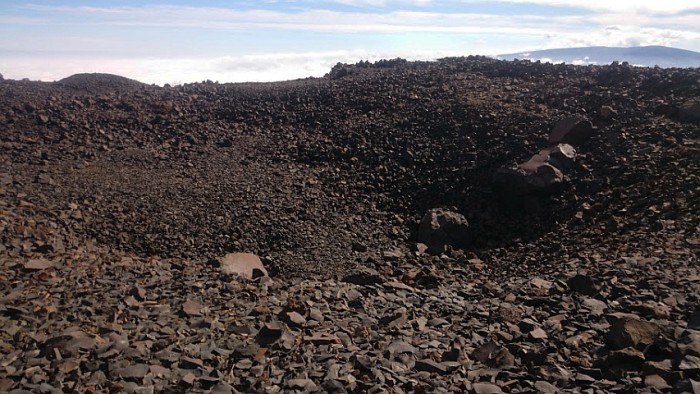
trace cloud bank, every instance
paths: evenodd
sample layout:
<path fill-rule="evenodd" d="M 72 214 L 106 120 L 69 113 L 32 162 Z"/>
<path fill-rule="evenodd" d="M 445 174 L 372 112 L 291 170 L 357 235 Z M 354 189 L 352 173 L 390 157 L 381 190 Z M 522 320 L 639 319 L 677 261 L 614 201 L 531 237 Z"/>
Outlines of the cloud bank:
<path fill-rule="evenodd" d="M 491 55 L 529 50 L 584 46 L 625 46 L 685 44 L 686 49 L 700 51 L 700 8 L 695 0 L 678 0 L 661 2 L 592 0 L 500 0 L 493 2 L 470 0 L 317 0 L 246 2 L 248 8 L 237 6 L 233 8 L 203 6 L 159 5 L 132 6 L 110 5 L 110 0 L 91 6 L 60 5 L 46 0 L 35 0 L 44 4 L 15 5 L 10 12 L 0 16 L 0 70 L 6 77 L 54 80 L 79 72 L 110 72 L 157 84 L 209 80 L 225 82 L 280 80 L 324 75 L 335 63 L 386 58 L 428 59 L 473 54 Z M 537 14 L 526 11 L 546 7 L 548 12 Z M 525 12 L 504 11 L 512 6 Z"/>

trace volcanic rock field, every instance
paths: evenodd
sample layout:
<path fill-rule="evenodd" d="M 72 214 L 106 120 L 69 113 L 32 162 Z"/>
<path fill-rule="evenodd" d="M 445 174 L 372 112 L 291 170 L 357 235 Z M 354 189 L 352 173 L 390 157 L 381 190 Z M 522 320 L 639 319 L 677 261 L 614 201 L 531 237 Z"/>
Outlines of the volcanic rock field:
<path fill-rule="evenodd" d="M 159 87 L 108 74 L 78 74 L 53 83 L 0 79 L 0 393 L 231 393 L 242 392 L 435 393 L 700 392 L 700 69 L 638 68 L 625 63 L 586 67 L 471 57 L 412 63 L 400 59 L 335 65 L 325 77 L 273 83 L 222 84 L 211 82 Z"/>

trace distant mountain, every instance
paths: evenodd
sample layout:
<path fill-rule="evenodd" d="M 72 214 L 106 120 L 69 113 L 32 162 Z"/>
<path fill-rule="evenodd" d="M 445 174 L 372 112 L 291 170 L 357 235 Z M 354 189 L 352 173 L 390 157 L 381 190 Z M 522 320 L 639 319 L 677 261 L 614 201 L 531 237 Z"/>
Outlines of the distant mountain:
<path fill-rule="evenodd" d="M 617 47 L 594 46 L 590 47 L 566 48 L 532 51 L 498 55 L 497 58 L 503 60 L 523 59 L 538 60 L 545 62 L 577 64 L 583 65 L 592 64 L 605 65 L 615 61 L 626 62 L 633 65 L 653 67 L 657 65 L 661 67 L 700 67 L 700 52 L 661 46 Z"/>

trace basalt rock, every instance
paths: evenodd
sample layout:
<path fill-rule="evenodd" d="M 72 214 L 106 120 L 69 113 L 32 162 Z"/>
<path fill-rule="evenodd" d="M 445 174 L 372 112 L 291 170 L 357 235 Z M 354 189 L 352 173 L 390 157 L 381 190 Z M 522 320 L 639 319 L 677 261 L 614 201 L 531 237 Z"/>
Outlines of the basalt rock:
<path fill-rule="evenodd" d="M 442 209 L 433 209 L 425 214 L 419 225 L 418 232 L 418 241 L 426 245 L 430 253 L 440 253 L 444 252 L 447 246 L 461 247 L 467 244 L 469 239 L 469 225 L 465 217 L 459 213 Z"/>
<path fill-rule="evenodd" d="M 696 122 L 700 123 L 700 99 L 694 99 L 690 100 L 681 105 L 679 113 L 682 119 L 687 120 L 692 122 Z"/>
<path fill-rule="evenodd" d="M 549 144 L 552 145 L 562 143 L 570 144 L 576 146 L 577 146 L 585 142 L 592 137 L 595 131 L 591 122 L 590 121 L 578 116 L 573 116 L 562 119 L 555 124 L 549 138 Z"/>

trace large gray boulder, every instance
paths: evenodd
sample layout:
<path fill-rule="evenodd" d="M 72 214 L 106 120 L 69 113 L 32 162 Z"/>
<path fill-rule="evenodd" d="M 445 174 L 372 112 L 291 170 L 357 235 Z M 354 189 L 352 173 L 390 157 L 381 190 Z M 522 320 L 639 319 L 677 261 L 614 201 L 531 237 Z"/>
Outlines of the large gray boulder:
<path fill-rule="evenodd" d="M 419 225 L 418 234 L 418 242 L 425 244 L 428 248 L 428 252 L 436 254 L 444 252 L 448 245 L 453 246 L 458 248 L 464 246 L 468 242 L 469 234 L 469 225 L 465 217 L 461 214 L 456 212 L 443 209 L 432 209 L 424 215 Z"/>

